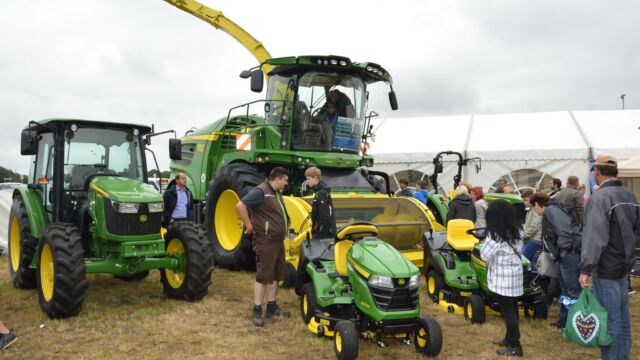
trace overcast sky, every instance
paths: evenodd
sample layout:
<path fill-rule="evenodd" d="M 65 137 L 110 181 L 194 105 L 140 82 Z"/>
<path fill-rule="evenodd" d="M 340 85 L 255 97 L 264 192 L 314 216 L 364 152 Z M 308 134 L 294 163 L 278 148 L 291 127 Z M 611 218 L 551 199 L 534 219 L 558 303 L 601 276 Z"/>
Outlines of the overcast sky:
<path fill-rule="evenodd" d="M 372 86 L 369 109 L 388 117 L 572 110 L 621 109 L 620 94 L 626 93 L 626 108 L 640 108 L 640 37 L 638 33 L 639 1 L 426 1 L 257 1 L 205 0 L 205 4 L 220 11 L 260 40 L 273 56 L 313 54 L 336 54 L 350 57 L 354 61 L 372 61 L 380 64 L 392 74 L 401 110 L 390 112 L 385 86 Z M 155 124 L 157 130 L 172 128 L 182 134 L 190 128 L 203 126 L 225 115 L 229 107 L 261 98 L 249 90 L 249 82 L 238 77 L 241 70 L 257 65 L 254 57 L 230 36 L 160 0 L 33 0 L 0 2 L 0 139 L 4 150 L 0 154 L 0 165 L 26 173 L 28 165 L 19 152 L 19 131 L 28 121 L 52 117 L 69 117 Z M 152 147 L 160 155 L 162 169 L 168 168 L 167 137 L 156 139 Z M 505 124 L 519 133 L 525 130 L 524 124 Z"/>

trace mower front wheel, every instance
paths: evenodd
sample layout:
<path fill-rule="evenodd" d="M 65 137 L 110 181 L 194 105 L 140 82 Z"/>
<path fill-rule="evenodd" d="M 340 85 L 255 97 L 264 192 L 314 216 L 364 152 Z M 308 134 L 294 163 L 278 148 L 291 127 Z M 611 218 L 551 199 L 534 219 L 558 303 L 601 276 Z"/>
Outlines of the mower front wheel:
<path fill-rule="evenodd" d="M 302 288 L 302 294 L 300 298 L 300 313 L 303 320 L 305 324 L 309 324 L 309 323 L 314 316 L 317 308 L 316 295 L 312 283 L 306 283 Z"/>
<path fill-rule="evenodd" d="M 427 295 L 431 298 L 433 302 L 437 304 L 439 301 L 439 296 L 440 292 L 444 287 L 444 280 L 441 274 L 434 269 L 430 269 L 427 274 L 426 278 L 427 288 Z"/>
<path fill-rule="evenodd" d="M 165 235 L 166 251 L 167 255 L 183 257 L 184 264 L 182 271 L 174 271 L 168 268 L 159 269 L 164 292 L 169 298 L 181 300 L 194 301 L 202 299 L 208 292 L 208 288 L 211 282 L 211 274 L 213 270 L 213 255 L 210 242 L 206 237 L 202 229 L 190 222 L 181 222 L 170 226 Z"/>
<path fill-rule="evenodd" d="M 351 321 L 341 320 L 336 325 L 334 331 L 334 349 L 338 359 L 341 360 L 347 360 L 356 359 L 358 355 L 358 335 L 355 324 Z"/>
<path fill-rule="evenodd" d="M 484 301 L 481 296 L 476 294 L 472 294 L 464 299 L 464 313 L 465 319 L 470 319 L 473 324 L 480 324 L 484 323 L 486 318 Z"/>
<path fill-rule="evenodd" d="M 443 342 L 442 332 L 439 324 L 435 319 L 429 316 L 425 316 L 419 320 L 419 327 L 414 337 L 415 346 L 418 352 L 430 357 L 438 355 L 441 351 Z"/>
<path fill-rule="evenodd" d="M 548 307 L 546 299 L 535 304 L 526 306 L 524 307 L 524 311 L 526 316 L 534 319 L 547 319 L 548 315 Z"/>
<path fill-rule="evenodd" d="M 46 226 L 41 237 L 38 249 L 37 278 L 37 285 L 40 304 L 43 311 L 52 319 L 70 317 L 79 313 L 86 295 L 87 282 L 85 278 L 86 267 L 84 261 L 84 252 L 80 233 L 76 226 L 70 224 L 54 223 Z"/>

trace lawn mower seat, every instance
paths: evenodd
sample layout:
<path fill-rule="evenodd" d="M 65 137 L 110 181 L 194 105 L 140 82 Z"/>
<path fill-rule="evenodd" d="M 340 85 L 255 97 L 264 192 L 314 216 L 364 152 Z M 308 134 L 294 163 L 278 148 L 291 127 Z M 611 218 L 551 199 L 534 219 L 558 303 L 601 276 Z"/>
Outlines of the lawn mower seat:
<path fill-rule="evenodd" d="M 344 240 L 337 242 L 334 246 L 334 257 L 336 268 L 336 270 L 340 275 L 345 277 L 348 276 L 347 265 L 347 258 L 348 252 L 352 245 L 353 245 L 353 241 L 349 240 Z"/>
<path fill-rule="evenodd" d="M 467 230 L 475 228 L 474 222 L 464 219 L 452 219 L 447 224 L 447 242 L 454 250 L 461 251 L 472 251 L 474 246 L 480 241 L 472 235 L 467 233 Z"/>

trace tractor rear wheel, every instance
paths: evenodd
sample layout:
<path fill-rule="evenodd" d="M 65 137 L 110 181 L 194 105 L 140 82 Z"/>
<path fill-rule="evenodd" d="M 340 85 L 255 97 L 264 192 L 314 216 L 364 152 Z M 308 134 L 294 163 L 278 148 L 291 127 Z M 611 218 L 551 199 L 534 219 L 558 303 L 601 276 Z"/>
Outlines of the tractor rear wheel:
<path fill-rule="evenodd" d="M 485 312 L 485 305 L 484 301 L 481 296 L 475 294 L 471 294 L 464 299 L 464 313 L 465 319 L 470 319 L 473 324 L 481 324 L 485 322 L 486 315 Z"/>
<path fill-rule="evenodd" d="M 253 251 L 250 237 L 244 234 L 244 226 L 237 214 L 235 206 L 241 198 L 247 194 L 251 189 L 263 182 L 266 177 L 253 166 L 246 163 L 231 163 L 221 168 L 209 185 L 206 209 L 206 220 L 208 236 L 212 240 L 216 264 L 234 270 L 242 269 L 249 270 L 255 270 L 255 255 Z"/>
<path fill-rule="evenodd" d="M 196 301 L 202 299 L 208 292 L 208 288 L 211 282 L 211 274 L 213 270 L 213 256 L 209 241 L 200 227 L 188 222 L 179 222 L 169 227 L 165 235 L 166 253 L 170 255 L 179 256 L 183 271 L 174 271 L 168 268 L 159 269 L 164 292 L 169 298 L 190 301 Z"/>
<path fill-rule="evenodd" d="M 439 296 L 440 292 L 444 287 L 444 280 L 441 274 L 436 271 L 436 270 L 432 268 L 427 273 L 426 279 L 427 287 L 427 295 L 431 298 L 433 302 L 437 304 L 439 301 Z"/>
<path fill-rule="evenodd" d="M 334 331 L 334 348 L 337 358 L 340 360 L 356 359 L 358 355 L 358 333 L 355 325 L 352 321 L 342 320 L 336 324 Z"/>
<path fill-rule="evenodd" d="M 429 316 L 425 316 L 419 320 L 419 326 L 418 330 L 414 336 L 414 343 L 417 351 L 431 357 L 438 355 L 441 351 L 443 342 L 443 338 L 441 328 L 438 322 L 433 318 Z"/>
<path fill-rule="evenodd" d="M 80 232 L 74 224 L 54 223 L 46 226 L 41 237 L 38 251 L 37 284 L 41 308 L 51 319 L 64 318 L 77 315 L 81 309 L 86 295 L 87 283 L 85 276 L 84 252 Z"/>
<path fill-rule="evenodd" d="M 28 214 L 22 197 L 18 196 L 13 199 L 12 207 L 10 211 L 8 248 L 9 258 L 9 269 L 12 283 L 15 288 L 28 289 L 35 288 L 36 282 L 36 274 L 34 270 L 29 268 L 31 262 L 35 253 L 38 242 L 37 239 L 31 236 Z"/>

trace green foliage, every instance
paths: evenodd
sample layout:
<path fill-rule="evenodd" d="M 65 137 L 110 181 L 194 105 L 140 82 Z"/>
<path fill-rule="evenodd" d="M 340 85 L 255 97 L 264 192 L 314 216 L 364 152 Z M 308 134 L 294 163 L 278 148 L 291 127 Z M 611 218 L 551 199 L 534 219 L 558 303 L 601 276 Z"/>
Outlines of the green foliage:
<path fill-rule="evenodd" d="M 15 182 L 26 183 L 28 179 L 26 175 L 22 175 L 12 171 L 11 170 L 4 167 L 0 166 L 0 182 Z"/>

